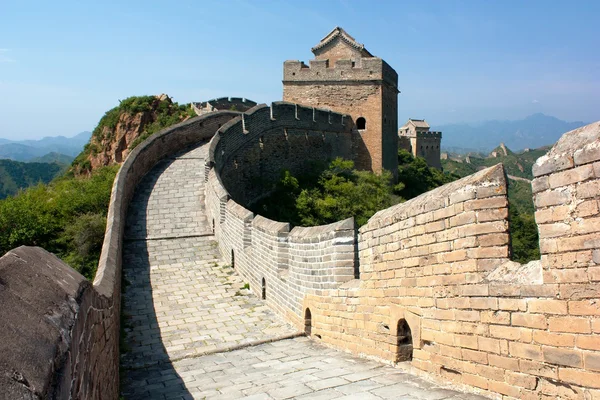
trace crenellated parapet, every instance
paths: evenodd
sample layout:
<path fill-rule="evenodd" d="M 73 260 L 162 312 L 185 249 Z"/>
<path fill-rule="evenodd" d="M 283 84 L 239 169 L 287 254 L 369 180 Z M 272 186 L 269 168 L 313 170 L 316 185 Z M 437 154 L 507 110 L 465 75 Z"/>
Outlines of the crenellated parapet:
<path fill-rule="evenodd" d="M 338 59 L 333 66 L 328 60 L 310 60 L 310 66 L 307 66 L 303 61 L 289 60 L 284 62 L 284 71 L 283 80 L 284 84 L 289 83 L 296 83 L 335 82 L 342 83 L 355 81 L 359 83 L 385 82 L 397 89 L 398 75 L 383 59 L 375 57 L 361 58 L 356 61 L 348 59 Z"/>
<path fill-rule="evenodd" d="M 243 112 L 248 110 L 257 105 L 257 103 L 248 99 L 240 97 L 222 97 L 202 102 L 192 103 L 192 107 L 197 115 L 202 115 L 210 112 L 222 110 L 237 111 Z"/>
<path fill-rule="evenodd" d="M 210 143 L 208 164 L 215 166 L 232 198 L 244 204 L 250 204 L 269 192 L 273 184 L 278 180 L 283 169 L 287 169 L 296 174 L 302 173 L 308 166 L 308 160 L 326 162 L 338 157 L 353 159 L 352 147 L 353 121 L 349 116 L 331 111 L 284 102 L 275 102 L 270 105 L 259 105 L 222 126 Z"/>
<path fill-rule="evenodd" d="M 416 137 L 419 139 L 430 139 L 441 140 L 442 138 L 442 132 L 440 131 L 422 131 L 424 132 L 417 131 Z"/>

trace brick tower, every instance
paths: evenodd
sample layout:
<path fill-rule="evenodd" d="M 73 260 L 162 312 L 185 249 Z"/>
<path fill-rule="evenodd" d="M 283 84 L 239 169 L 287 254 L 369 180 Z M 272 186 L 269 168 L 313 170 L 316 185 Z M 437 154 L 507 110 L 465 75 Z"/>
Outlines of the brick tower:
<path fill-rule="evenodd" d="M 319 108 L 325 108 L 351 115 L 356 127 L 353 143 L 356 167 L 377 172 L 386 169 L 396 173 L 397 169 L 398 130 L 397 111 L 398 75 L 384 60 L 373 55 L 340 27 L 336 27 L 312 49 L 315 59 L 310 61 L 310 67 L 300 61 L 284 61 L 283 100 Z"/>

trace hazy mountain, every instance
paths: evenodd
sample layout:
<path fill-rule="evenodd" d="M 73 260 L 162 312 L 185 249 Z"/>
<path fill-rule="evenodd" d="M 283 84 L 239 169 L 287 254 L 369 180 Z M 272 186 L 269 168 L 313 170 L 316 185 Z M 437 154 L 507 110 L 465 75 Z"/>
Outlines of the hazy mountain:
<path fill-rule="evenodd" d="M 49 153 L 58 153 L 73 157 L 77 156 L 83 149 L 84 145 L 87 144 L 91 136 L 91 132 L 85 131 L 73 137 L 69 138 L 63 136 L 51 137 L 47 137 L 37 140 L 33 140 L 13 141 L 5 139 L 0 139 L 0 159 L 9 159 L 19 161 L 29 161 L 35 158 L 44 156 Z"/>
<path fill-rule="evenodd" d="M 527 117 L 521 120 L 509 121 L 492 120 L 476 124 L 453 124 L 432 126 L 432 130 L 442 131 L 442 148 L 447 151 L 458 152 L 481 151 L 488 152 L 502 142 L 511 149 L 520 150 L 527 148 L 537 148 L 555 143 L 564 133 L 588 124 L 580 121 L 572 122 L 566 122 L 554 117 L 538 113 Z"/>

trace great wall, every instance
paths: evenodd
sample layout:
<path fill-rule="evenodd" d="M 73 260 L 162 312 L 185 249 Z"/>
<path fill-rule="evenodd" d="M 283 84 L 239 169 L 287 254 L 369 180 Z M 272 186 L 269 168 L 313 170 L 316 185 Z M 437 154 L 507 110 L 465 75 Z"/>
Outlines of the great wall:
<path fill-rule="evenodd" d="M 260 394 L 265 398 L 285 398 L 357 393 L 355 398 L 478 398 L 441 388 L 442 382 L 495 399 L 600 399 L 600 121 L 563 135 L 548 154 L 536 161 L 532 183 L 542 259 L 523 265 L 511 261 L 506 174 L 500 164 L 375 214 L 365 225 L 357 228 L 352 219 L 317 227 L 295 227 L 254 214 L 246 208 L 263 194 L 264 186 L 281 168 L 300 169 L 306 159 L 360 158 L 361 147 L 354 116 L 288 102 L 275 102 L 270 106 L 258 105 L 247 111 L 210 111 L 152 136 L 130 153 L 114 181 L 101 260 L 93 285 L 43 248 L 20 247 L 0 258 L 1 352 L 0 399 L 118 399 L 121 386 L 126 398 L 238 398 Z M 290 381 L 266 379 L 284 367 Z M 124 339 L 121 335 L 124 312 L 132 317 Z M 219 332 L 209 340 L 192 332 Z M 120 357 L 119 344 L 133 346 Z M 120 379 L 119 364 L 126 372 Z"/>

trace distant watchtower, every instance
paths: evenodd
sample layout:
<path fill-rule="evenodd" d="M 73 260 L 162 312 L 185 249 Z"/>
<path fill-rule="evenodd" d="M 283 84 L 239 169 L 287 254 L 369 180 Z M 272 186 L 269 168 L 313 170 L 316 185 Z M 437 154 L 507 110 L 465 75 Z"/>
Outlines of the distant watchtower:
<path fill-rule="evenodd" d="M 356 164 L 357 168 L 379 172 L 386 169 L 396 173 L 397 169 L 398 129 L 397 113 L 398 75 L 385 61 L 373 55 L 340 27 L 336 27 L 312 49 L 316 59 L 310 61 L 310 67 L 299 61 L 285 61 L 284 66 L 283 91 L 283 100 L 319 108 L 325 108 L 350 115 L 353 119 L 356 127 L 353 143 Z"/>
<path fill-rule="evenodd" d="M 399 147 L 412 153 L 414 157 L 420 157 L 424 158 L 429 166 L 434 168 L 441 169 L 440 152 L 440 148 L 442 133 L 435 131 L 430 131 L 430 125 L 423 119 L 409 119 L 407 123 L 401 127 L 398 132 L 399 142 Z"/>

